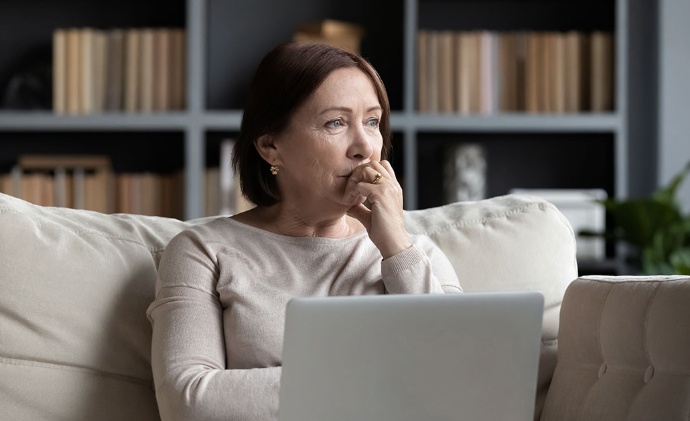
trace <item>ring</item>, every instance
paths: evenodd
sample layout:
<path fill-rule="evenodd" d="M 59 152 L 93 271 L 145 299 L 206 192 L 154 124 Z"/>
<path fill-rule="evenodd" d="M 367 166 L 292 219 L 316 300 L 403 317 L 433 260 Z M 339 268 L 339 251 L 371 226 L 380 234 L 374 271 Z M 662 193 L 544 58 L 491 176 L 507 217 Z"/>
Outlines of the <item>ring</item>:
<path fill-rule="evenodd" d="M 372 184 L 377 184 L 378 181 L 382 178 L 382 174 L 378 172 L 377 173 L 373 181 L 372 180 Z"/>

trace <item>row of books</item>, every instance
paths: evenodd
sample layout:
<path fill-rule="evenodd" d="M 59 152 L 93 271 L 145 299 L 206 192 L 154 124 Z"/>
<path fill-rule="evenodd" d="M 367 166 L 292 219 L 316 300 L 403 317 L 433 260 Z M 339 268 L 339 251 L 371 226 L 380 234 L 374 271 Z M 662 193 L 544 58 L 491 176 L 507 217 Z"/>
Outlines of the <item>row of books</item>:
<path fill-rule="evenodd" d="M 140 28 L 103 30 L 92 28 L 58 28 L 53 33 L 53 109 L 56 114 L 90 114 L 108 111 L 122 111 L 130 113 L 157 112 L 183 109 L 185 102 L 185 75 L 186 51 L 185 30 L 180 28 Z"/>
<path fill-rule="evenodd" d="M 503 112 L 556 113 L 602 112 L 614 109 L 614 76 L 615 56 L 613 33 L 601 31 L 585 32 L 578 31 L 556 32 L 524 31 L 443 31 L 421 30 L 418 35 L 418 110 L 424 113 L 491 114 Z"/>
<path fill-rule="evenodd" d="M 91 210 L 104 213 L 125 213 L 171 217 L 181 219 L 183 215 L 184 191 L 184 176 L 182 171 L 164 174 L 150 172 L 132 173 L 114 173 L 107 156 L 77 155 L 27 155 L 19 157 L 18 161 L 9 174 L 0 174 L 0 191 L 42 206 L 52 206 Z M 230 161 L 233 141 L 224 141 L 221 146 L 221 166 L 206 169 L 205 178 L 204 211 L 206 216 L 231 215 L 254 207 L 251 203 L 241 195 L 238 178 L 233 173 Z"/>
<path fill-rule="evenodd" d="M 52 206 L 91 210 L 103 213 L 126 213 L 183 218 L 183 182 L 181 174 L 131 173 L 101 173 L 80 169 L 69 170 L 57 169 L 50 171 L 23 171 L 17 167 L 9 174 L 0 175 L 0 191 L 42 206 Z"/>

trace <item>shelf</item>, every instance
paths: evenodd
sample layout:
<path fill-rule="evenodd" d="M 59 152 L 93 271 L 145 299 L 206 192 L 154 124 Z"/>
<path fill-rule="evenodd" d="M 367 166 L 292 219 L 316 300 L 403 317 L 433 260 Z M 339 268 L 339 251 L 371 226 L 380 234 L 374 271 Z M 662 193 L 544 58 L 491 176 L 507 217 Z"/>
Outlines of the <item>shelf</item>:
<path fill-rule="evenodd" d="M 0 116 L 0 131 L 91 131 L 96 130 L 101 131 L 105 130 L 126 131 L 161 131 L 184 130 L 189 124 L 188 114 L 183 112 L 160 114 L 147 114 L 131 115 L 115 113 L 107 114 L 71 116 L 56 115 L 49 111 L 35 112 L 21 112 L 1 111 Z"/>
<path fill-rule="evenodd" d="M 575 115 L 523 114 L 470 115 L 466 116 L 452 115 L 403 114 L 394 113 L 392 117 L 392 125 L 394 129 L 413 128 L 420 131 L 435 132 L 477 131 L 490 132 L 609 132 L 618 130 L 621 124 L 619 116 L 615 114 L 579 114 Z"/>
<path fill-rule="evenodd" d="M 72 116 L 55 115 L 49 111 L 0 111 L 0 131 L 6 160 L 20 153 L 64 151 L 98 147 L 109 153 L 110 147 L 122 149 L 120 137 L 133 144 L 145 141 L 164 149 L 174 143 L 176 166 L 185 170 L 185 219 L 201 216 L 205 188 L 204 171 L 207 163 L 217 161 L 217 140 L 238 135 L 246 91 L 257 63 L 270 48 L 290 39 L 297 24 L 320 19 L 337 19 L 361 24 L 366 30 L 361 51 L 382 77 L 389 94 L 396 170 L 404 184 L 406 209 L 417 209 L 440 204 L 444 173 L 439 165 L 445 148 L 471 142 L 483 145 L 490 156 L 488 179 L 491 192 L 503 192 L 514 186 L 604 188 L 613 196 L 642 195 L 646 180 L 653 180 L 656 169 L 646 164 L 655 151 L 655 81 L 643 75 L 654 73 L 656 60 L 654 52 L 655 19 L 647 0 L 606 0 L 599 2 L 524 0 L 414 0 L 373 2 L 357 0 L 344 10 L 336 0 L 295 0 L 294 4 L 275 0 L 253 3 L 236 0 L 175 0 L 168 3 L 158 0 L 133 9 L 134 1 L 106 2 L 97 7 L 68 8 L 66 0 L 60 0 L 46 8 L 36 8 L 39 2 L 10 0 L 0 19 L 0 25 L 18 36 L 0 42 L 0 85 L 4 86 L 34 52 L 50 53 L 52 31 L 59 27 L 90 26 L 99 28 L 159 26 L 185 27 L 188 47 L 187 63 L 186 108 L 180 112 L 149 114 L 110 113 Z M 466 31 L 476 29 L 495 31 L 610 31 L 615 35 L 615 110 L 607 113 L 548 114 L 506 113 L 483 115 L 417 113 L 418 35 L 420 30 Z M 155 166 L 159 156 L 133 147 L 128 148 L 122 161 L 142 155 L 141 166 Z M 272 24 L 267 28 L 257 23 L 268 19 Z"/>

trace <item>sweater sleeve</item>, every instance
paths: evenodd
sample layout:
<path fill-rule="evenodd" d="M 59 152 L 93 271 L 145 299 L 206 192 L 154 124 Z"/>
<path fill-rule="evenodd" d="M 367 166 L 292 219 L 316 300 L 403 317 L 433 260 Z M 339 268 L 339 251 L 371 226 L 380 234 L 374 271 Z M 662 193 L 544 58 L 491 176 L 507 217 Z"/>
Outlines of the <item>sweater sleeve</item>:
<path fill-rule="evenodd" d="M 443 252 L 426 236 L 417 235 L 412 237 L 412 246 L 400 253 L 382 261 L 381 266 L 382 278 L 388 294 L 413 294 L 462 292 L 462 288 L 453 267 Z"/>
<path fill-rule="evenodd" d="M 181 234 L 174 238 L 168 246 L 159 264 L 159 278 L 156 297 L 147 312 L 153 328 L 152 343 L 152 365 L 155 388 L 160 414 L 163 420 L 268 420 L 277 419 L 280 367 L 241 369 L 226 369 L 222 308 L 216 289 L 218 270 L 213 257 L 206 253 L 203 244 L 191 235 Z"/>

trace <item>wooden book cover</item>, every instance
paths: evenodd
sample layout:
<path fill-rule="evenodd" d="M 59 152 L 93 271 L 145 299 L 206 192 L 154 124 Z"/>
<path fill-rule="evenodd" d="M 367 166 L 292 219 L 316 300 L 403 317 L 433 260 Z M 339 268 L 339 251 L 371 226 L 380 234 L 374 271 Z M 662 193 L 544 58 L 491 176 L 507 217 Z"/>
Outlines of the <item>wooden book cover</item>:
<path fill-rule="evenodd" d="M 611 32 L 594 31 L 591 35 L 591 110 L 595 112 L 601 112 L 613 110 L 614 78 L 614 59 L 613 36 Z"/>
<path fill-rule="evenodd" d="M 126 112 L 131 113 L 135 113 L 139 111 L 141 107 L 139 95 L 141 74 L 140 63 L 141 33 L 141 29 L 129 29 L 125 35 L 125 74 L 124 107 Z"/>
<path fill-rule="evenodd" d="M 81 113 L 81 87 L 82 83 L 81 68 L 81 51 L 80 30 L 77 28 L 67 28 L 67 47 L 66 56 L 67 80 L 66 91 L 67 113 L 73 115 Z"/>
<path fill-rule="evenodd" d="M 454 96 L 455 90 L 454 75 L 454 71 L 453 67 L 454 63 L 453 57 L 454 51 L 454 36 L 452 31 L 442 31 L 438 33 L 439 39 L 439 87 L 439 112 L 447 114 L 454 112 Z"/>
<path fill-rule="evenodd" d="M 53 32 L 53 111 L 57 114 L 65 114 L 67 111 L 67 67 L 67 30 L 59 28 Z"/>
<path fill-rule="evenodd" d="M 141 45 L 140 49 L 141 81 L 139 92 L 140 111 L 147 113 L 153 112 L 154 106 L 154 97 L 155 61 L 154 53 L 155 43 L 155 32 L 153 28 L 146 28 L 142 30 L 140 39 Z"/>
<path fill-rule="evenodd" d="M 106 67 L 108 72 L 106 96 L 105 101 L 105 109 L 108 111 L 120 111 L 124 109 L 125 63 L 125 31 L 122 29 L 114 29 L 107 32 L 107 65 Z"/>

